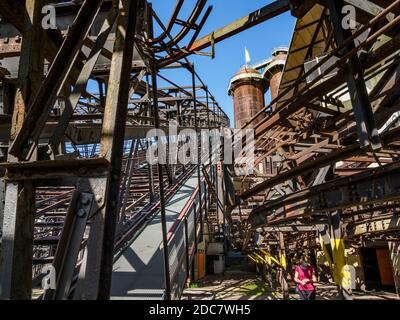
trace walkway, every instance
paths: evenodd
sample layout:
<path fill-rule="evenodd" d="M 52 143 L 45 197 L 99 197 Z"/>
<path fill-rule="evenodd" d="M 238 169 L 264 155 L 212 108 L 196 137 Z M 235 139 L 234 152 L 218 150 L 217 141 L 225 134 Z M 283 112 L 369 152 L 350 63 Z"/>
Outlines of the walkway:
<path fill-rule="evenodd" d="M 205 300 L 213 299 L 218 300 L 282 300 L 282 294 L 278 291 L 272 290 L 262 283 L 259 278 L 256 278 L 254 274 L 234 274 L 222 276 L 208 276 L 196 284 L 196 288 L 189 288 L 184 291 L 182 299 Z M 400 300 L 394 293 L 388 292 L 364 292 L 358 291 L 353 293 L 353 300 Z M 336 286 L 329 284 L 322 283 L 318 284 L 317 295 L 317 300 L 338 300 Z M 298 295 L 291 289 L 289 300 L 299 300 Z"/>

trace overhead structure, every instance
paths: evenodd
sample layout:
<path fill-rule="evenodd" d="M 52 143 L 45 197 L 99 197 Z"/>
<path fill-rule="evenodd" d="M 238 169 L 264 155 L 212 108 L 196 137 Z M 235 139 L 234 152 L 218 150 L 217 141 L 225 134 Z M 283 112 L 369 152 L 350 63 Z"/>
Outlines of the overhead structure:
<path fill-rule="evenodd" d="M 292 10 L 297 19 L 292 40 L 283 69 L 278 94 L 241 129 L 253 127 L 255 131 L 256 165 L 262 164 L 265 172 L 255 171 L 254 175 L 233 177 L 237 194 L 242 200 L 232 219 L 238 221 L 236 234 L 243 234 L 240 230 L 245 227 L 243 236 L 238 238 L 238 245 L 249 252 L 263 250 L 278 252 L 284 247 L 293 264 L 301 251 L 319 249 L 327 262 L 341 295 L 346 298 L 351 298 L 350 269 L 355 267 L 347 262 L 362 257 L 364 250 L 383 250 L 390 261 L 377 260 L 381 264 L 392 265 L 391 285 L 399 287 L 396 243 L 399 239 L 400 227 L 398 217 L 399 194 L 396 179 L 399 156 L 399 92 L 396 87 L 399 68 L 398 54 L 400 49 L 397 35 L 400 2 L 366 1 L 297 1 Z M 342 7 L 348 3 L 356 7 L 356 28 L 352 30 L 342 27 Z M 359 264 L 356 271 L 364 286 L 372 283 Z M 256 118 L 270 109 L 274 110 L 260 121 Z"/>
<path fill-rule="evenodd" d="M 126 298 L 143 298 L 143 293 L 124 287 L 139 282 L 124 280 L 124 272 L 115 270 L 115 266 L 136 273 L 126 260 L 145 235 L 162 235 L 152 238 L 155 250 L 141 251 L 142 257 L 157 256 L 151 265 L 157 268 L 157 298 L 179 299 L 187 279 L 198 279 L 207 271 L 207 256 L 212 256 L 214 270 L 222 271 L 226 252 L 233 248 L 248 254 L 250 260 L 270 271 L 271 264 L 278 268 L 283 297 L 288 298 L 288 274 L 299 253 L 307 249 L 320 265 L 326 265 L 343 298 L 351 298 L 351 261 L 372 250 L 382 265 L 391 264 L 393 285 L 399 290 L 399 220 L 400 91 L 398 87 L 400 1 L 362 0 L 283 0 L 275 1 L 205 36 L 200 36 L 212 11 L 205 0 L 197 0 L 185 22 L 181 19 L 184 0 L 178 0 L 169 20 L 165 25 L 147 0 L 101 0 L 69 1 L 18 0 L 0 2 L 0 175 L 0 299 L 109 299 L 112 291 L 118 298 L 125 289 Z M 235 128 L 254 129 L 255 171 L 243 174 L 236 170 L 240 164 L 225 164 L 218 145 L 228 145 L 232 138 L 229 119 L 199 75 L 203 73 L 186 58 L 193 54 L 215 57 L 219 42 L 288 11 L 297 19 L 289 48 L 278 48 L 271 59 L 243 69 L 233 78 L 230 87 L 235 100 Z M 209 148 L 205 155 L 200 152 L 183 152 L 183 156 L 197 158 L 193 163 L 176 163 L 168 156 L 165 162 L 152 162 L 149 155 L 156 147 L 174 159 L 178 153 L 175 145 L 184 146 L 190 139 L 188 129 Z M 343 5 L 352 5 L 356 10 L 356 28 L 343 28 Z M 43 5 L 55 6 L 56 27 L 43 28 Z M 217 142 L 201 138 L 201 129 L 223 129 Z M 357 267 L 357 275 L 368 285 L 369 278 Z M 271 102 L 266 105 L 263 93 L 271 91 Z M 157 130 L 166 134 L 161 138 L 148 134 Z M 184 76 L 190 77 L 190 83 L 181 83 Z M 143 279 L 150 274 L 139 268 Z M 49 282 L 47 287 L 41 288 L 42 279 Z"/>
<path fill-rule="evenodd" d="M 86 1 L 79 2 L 27 0 L 23 1 L 5 1 L 0 4 L 1 24 L 0 58 L 2 63 L 1 84 L 1 131 L 2 205 L 0 212 L 1 237 L 0 294 L 2 299 L 29 299 L 37 294 L 44 299 L 108 299 L 110 295 L 114 256 L 161 210 L 166 276 L 169 271 L 169 248 L 173 245 L 165 219 L 165 204 L 193 173 L 197 165 L 168 163 L 164 165 L 150 165 L 145 152 L 156 143 L 148 134 L 151 129 L 161 129 L 173 140 L 183 129 L 192 129 L 229 127 L 229 120 L 189 60 L 168 64 L 161 70 L 154 55 L 175 49 L 188 32 L 196 28 L 194 41 L 211 11 L 204 0 L 198 1 L 188 22 L 177 36 L 171 37 L 171 28 L 178 23 L 182 0 L 178 2 L 169 24 L 165 27 L 147 2 L 142 0 Z M 56 13 L 56 29 L 42 27 L 42 9 L 44 5 L 54 6 Z M 56 275 L 57 289 L 50 288 L 41 294 L 41 281 L 50 263 Z M 188 73 L 193 80 L 187 85 L 162 75 L 165 68 L 174 68 L 178 78 Z M 153 36 L 153 20 L 165 31 L 158 37 Z M 170 121 L 177 123 L 177 133 L 170 133 Z M 200 210 L 195 225 L 201 225 L 204 215 Z M 165 297 L 170 298 L 171 292 L 167 284 Z M 157 79 L 164 84 L 157 87 Z M 171 148 L 169 139 L 166 147 Z"/>

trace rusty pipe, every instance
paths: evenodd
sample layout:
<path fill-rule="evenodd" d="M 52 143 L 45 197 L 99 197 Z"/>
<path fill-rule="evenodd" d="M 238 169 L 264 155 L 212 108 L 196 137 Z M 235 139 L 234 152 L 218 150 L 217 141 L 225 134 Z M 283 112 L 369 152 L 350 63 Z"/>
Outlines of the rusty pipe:
<path fill-rule="evenodd" d="M 181 9 L 184 2 L 184 0 L 178 0 L 174 10 L 168 23 L 165 30 L 162 33 L 162 34 L 157 37 L 152 39 L 148 39 L 147 43 L 148 42 L 150 44 L 159 43 L 163 41 L 168 35 L 171 31 L 176 21 L 177 17 L 179 14 Z"/>

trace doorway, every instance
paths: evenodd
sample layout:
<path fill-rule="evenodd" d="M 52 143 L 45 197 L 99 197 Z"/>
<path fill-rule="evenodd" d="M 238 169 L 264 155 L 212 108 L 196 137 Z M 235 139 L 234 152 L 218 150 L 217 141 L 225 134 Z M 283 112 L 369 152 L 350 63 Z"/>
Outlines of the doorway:
<path fill-rule="evenodd" d="M 380 290 L 391 291 L 395 290 L 395 285 L 394 281 L 390 255 L 388 248 L 362 248 L 362 255 L 364 272 L 366 288 L 368 290 Z"/>

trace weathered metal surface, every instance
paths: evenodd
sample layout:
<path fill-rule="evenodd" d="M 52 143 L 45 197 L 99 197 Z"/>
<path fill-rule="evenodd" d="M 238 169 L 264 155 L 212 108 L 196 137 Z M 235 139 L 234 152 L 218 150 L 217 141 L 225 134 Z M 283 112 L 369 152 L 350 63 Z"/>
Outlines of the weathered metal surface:
<path fill-rule="evenodd" d="M 368 2 L 358 2 L 357 14 L 369 12 L 356 20 L 361 26 L 351 35 L 334 38 L 334 18 L 320 1 L 277 1 L 201 39 L 197 39 L 211 9 L 202 16 L 207 1 L 199 1 L 187 22 L 178 18 L 183 1 L 179 0 L 168 25 L 164 27 L 154 11 L 137 14 L 136 45 L 130 61 L 122 59 L 123 51 L 111 53 L 115 38 L 110 23 L 102 24 L 112 6 L 110 1 L 105 1 L 88 37 L 64 35 L 66 42 L 74 42 L 81 52 L 73 65 L 60 66 L 56 76 L 72 85 L 72 96 L 63 87 L 50 97 L 57 103 L 50 106 L 52 115 L 39 123 L 29 124 L 39 145 L 37 154 L 30 163 L 10 158 L 4 165 L 9 191 L 5 206 L 13 213 L 5 216 L 5 234 L 16 241 L 5 247 L 9 254 L 5 269 L 6 274 L 21 273 L 24 284 L 18 295 L 28 297 L 30 275 L 20 267 L 13 268 L 12 249 L 24 250 L 20 258 L 25 266 L 32 263 L 34 280 L 40 274 L 41 266 L 54 260 L 50 248 L 63 243 L 60 228 L 65 220 L 71 193 L 80 186 L 95 196 L 93 216 L 88 217 L 88 246 L 83 246 L 83 259 L 69 258 L 68 272 L 81 265 L 74 298 L 108 298 L 113 249 L 121 250 L 143 227 L 144 222 L 172 195 L 194 167 L 163 165 L 155 176 L 155 167 L 145 164 L 145 135 L 149 128 L 163 128 L 172 118 L 179 122 L 178 131 L 188 127 L 204 128 L 229 126 L 229 120 L 196 72 L 191 75 L 203 85 L 181 86 L 159 74 L 171 87 L 159 88 L 150 82 L 145 70 L 151 65 L 153 78 L 161 67 L 183 70 L 191 66 L 188 60 L 173 62 L 212 45 L 212 56 L 215 43 L 289 10 L 299 18 L 283 75 L 285 82 L 279 85 L 279 71 L 268 79 L 273 101 L 265 107 L 260 89 L 258 107 L 241 126 L 255 127 L 256 169 L 253 175 L 234 178 L 233 182 L 243 200 L 237 210 L 226 197 L 228 191 L 231 200 L 235 196 L 225 174 L 226 168 L 221 164 L 218 170 L 212 165 L 207 184 L 216 186 L 208 193 L 196 198 L 197 215 L 193 216 L 194 222 L 200 222 L 207 211 L 208 237 L 225 241 L 226 248 L 233 235 L 240 248 L 256 248 L 252 232 L 246 223 L 263 226 L 265 244 L 270 249 L 279 250 L 278 232 L 285 232 L 285 248 L 288 255 L 304 244 L 315 246 L 315 228 L 329 220 L 326 214 L 341 209 L 340 220 L 347 229 L 348 242 L 361 236 L 371 239 L 395 239 L 398 228 L 388 228 L 385 219 L 391 219 L 399 200 L 396 168 L 400 156 L 397 119 L 399 93 L 397 89 L 399 40 L 397 35 L 399 0 L 389 3 L 379 1 L 380 9 Z M 10 15 L 0 27 L 8 36 L 0 41 L 0 57 L 6 57 L 0 71 L 3 102 L 0 139 L 4 162 L 10 138 L 18 137 L 28 105 L 29 91 L 20 90 L 15 104 L 13 95 L 19 62 L 28 61 L 17 81 L 23 83 L 29 73 L 34 77 L 32 91 L 40 88 L 43 68 L 28 69 L 43 62 L 41 56 L 58 65 L 63 34 L 54 30 L 42 32 L 40 56 L 28 54 L 35 46 L 25 47 L 34 38 L 22 37 L 22 47 L 17 36 L 29 26 L 17 2 L 3 1 L 0 5 L 0 13 Z M 195 246 L 167 257 L 166 270 L 171 269 L 171 297 L 177 297 L 181 276 L 192 276 Z M 82 8 L 81 4 L 57 6 L 59 28 L 64 31 Z M 368 148 L 360 149 L 359 137 L 370 141 L 374 118 L 384 146 L 378 151 Z M 182 237 L 175 244 L 181 249 L 181 242 L 202 239 L 196 231 L 204 227 L 185 222 L 186 233 L 173 228 Z M 34 202 L 29 195 L 36 185 L 36 214 L 34 240 L 26 229 L 34 224 L 25 215 Z M 162 30 L 160 36 L 149 33 L 145 21 L 152 15 Z M 45 151 L 59 120 L 64 124 L 53 144 L 54 156 Z M 368 103 L 372 107 L 369 115 L 353 106 L 349 100 L 356 93 L 359 106 Z M 95 93 L 85 91 L 90 78 L 101 84 Z M 74 250 L 62 250 L 62 256 L 74 255 L 81 235 L 74 237 Z M 190 30 L 195 31 L 183 50 L 179 43 Z M 29 139 L 21 144 L 20 152 L 31 148 Z M 116 217 L 121 213 L 117 236 L 114 237 Z M 311 58 L 319 60 L 311 69 L 305 67 Z M 178 277 L 174 264 L 177 260 L 183 267 Z M 171 34 L 176 24 L 183 26 L 175 36 Z M 363 126 L 370 128 L 364 138 L 359 129 Z M 10 277 L 4 284 L 10 289 L 15 278 Z M 156 62 L 153 53 L 163 53 L 164 57 Z M 143 146 L 136 152 L 128 152 L 135 144 Z M 16 198 L 19 188 L 25 188 L 20 199 Z M 46 255 L 41 254 L 38 245 L 47 248 Z M 157 197 L 163 190 L 163 182 L 166 189 L 165 196 Z M 70 278 L 70 273 L 62 272 L 61 277 Z M 356 39 L 355 47 L 345 48 Z M 27 257 L 33 246 L 34 257 Z M 211 204 L 203 207 L 206 197 Z M 111 243 L 117 238 L 115 248 Z"/>
<path fill-rule="evenodd" d="M 52 64 L 48 74 L 29 107 L 25 121 L 24 121 L 8 152 L 21 159 L 28 160 L 35 147 L 50 111 L 54 104 L 58 95 L 67 82 L 67 77 L 71 70 L 77 58 L 82 46 L 82 44 L 99 11 L 102 0 L 85 1 L 77 16 L 56 57 Z"/>
<path fill-rule="evenodd" d="M 53 151 L 57 150 L 58 145 L 62 137 L 68 126 L 68 123 L 72 116 L 80 98 L 86 89 L 86 85 L 92 73 L 98 59 L 116 20 L 118 13 L 117 8 L 113 7 L 104 21 L 94 45 L 92 47 L 88 58 L 80 72 L 78 79 L 74 85 L 74 89 L 68 97 L 68 107 L 64 111 L 58 124 L 49 142 L 52 147 Z"/>
<path fill-rule="evenodd" d="M 0 261 L 0 294 L 3 299 L 31 299 L 31 290 L 33 245 L 34 229 L 33 231 L 35 204 L 35 190 L 32 180 L 22 182 L 7 183 L 6 188 L 3 224 L 3 237 Z M 23 23 L 28 24 L 31 28 L 25 28 L 23 34 L 23 44 L 21 60 L 23 64 L 19 70 L 18 88 L 15 97 L 12 121 L 11 140 L 20 132 L 28 106 L 38 91 L 42 78 L 43 62 L 43 54 L 40 49 L 42 30 L 39 25 L 40 17 L 40 0 L 28 0 L 22 10 L 26 13 Z M 17 160 L 8 154 L 7 160 L 13 162 Z"/>
<path fill-rule="evenodd" d="M 51 300 L 66 300 L 69 298 L 70 290 L 74 275 L 78 257 L 81 248 L 87 221 L 91 213 L 92 205 L 94 198 L 93 194 L 82 192 L 75 190 L 70 203 L 62 231 L 53 263 L 56 274 L 56 288 L 47 290 L 44 295 L 44 299 Z"/>
<path fill-rule="evenodd" d="M 250 214 L 249 219 L 250 224 L 253 229 L 269 222 L 275 222 L 281 219 L 294 219 L 309 215 L 333 211 L 359 205 L 365 206 L 400 199 L 400 195 L 398 191 L 400 187 L 399 182 L 400 167 L 399 163 L 394 163 L 375 169 L 368 170 L 358 174 L 322 184 L 310 188 L 273 201 L 256 209 Z"/>
<path fill-rule="evenodd" d="M 126 120 L 130 77 L 134 43 L 136 20 L 139 12 L 138 1 L 132 1 L 119 0 L 119 15 L 117 19 L 117 29 L 107 93 L 102 132 L 100 155 L 110 162 L 110 171 L 109 176 L 101 181 L 97 186 L 95 194 L 104 198 L 104 205 L 92 219 L 91 234 L 88 245 L 88 258 L 86 266 L 88 275 L 84 281 L 90 285 L 81 295 L 86 299 L 108 299 L 110 292 L 112 267 L 114 252 L 114 243 L 118 214 L 118 205 L 121 169 L 122 165 L 123 145 Z"/>

